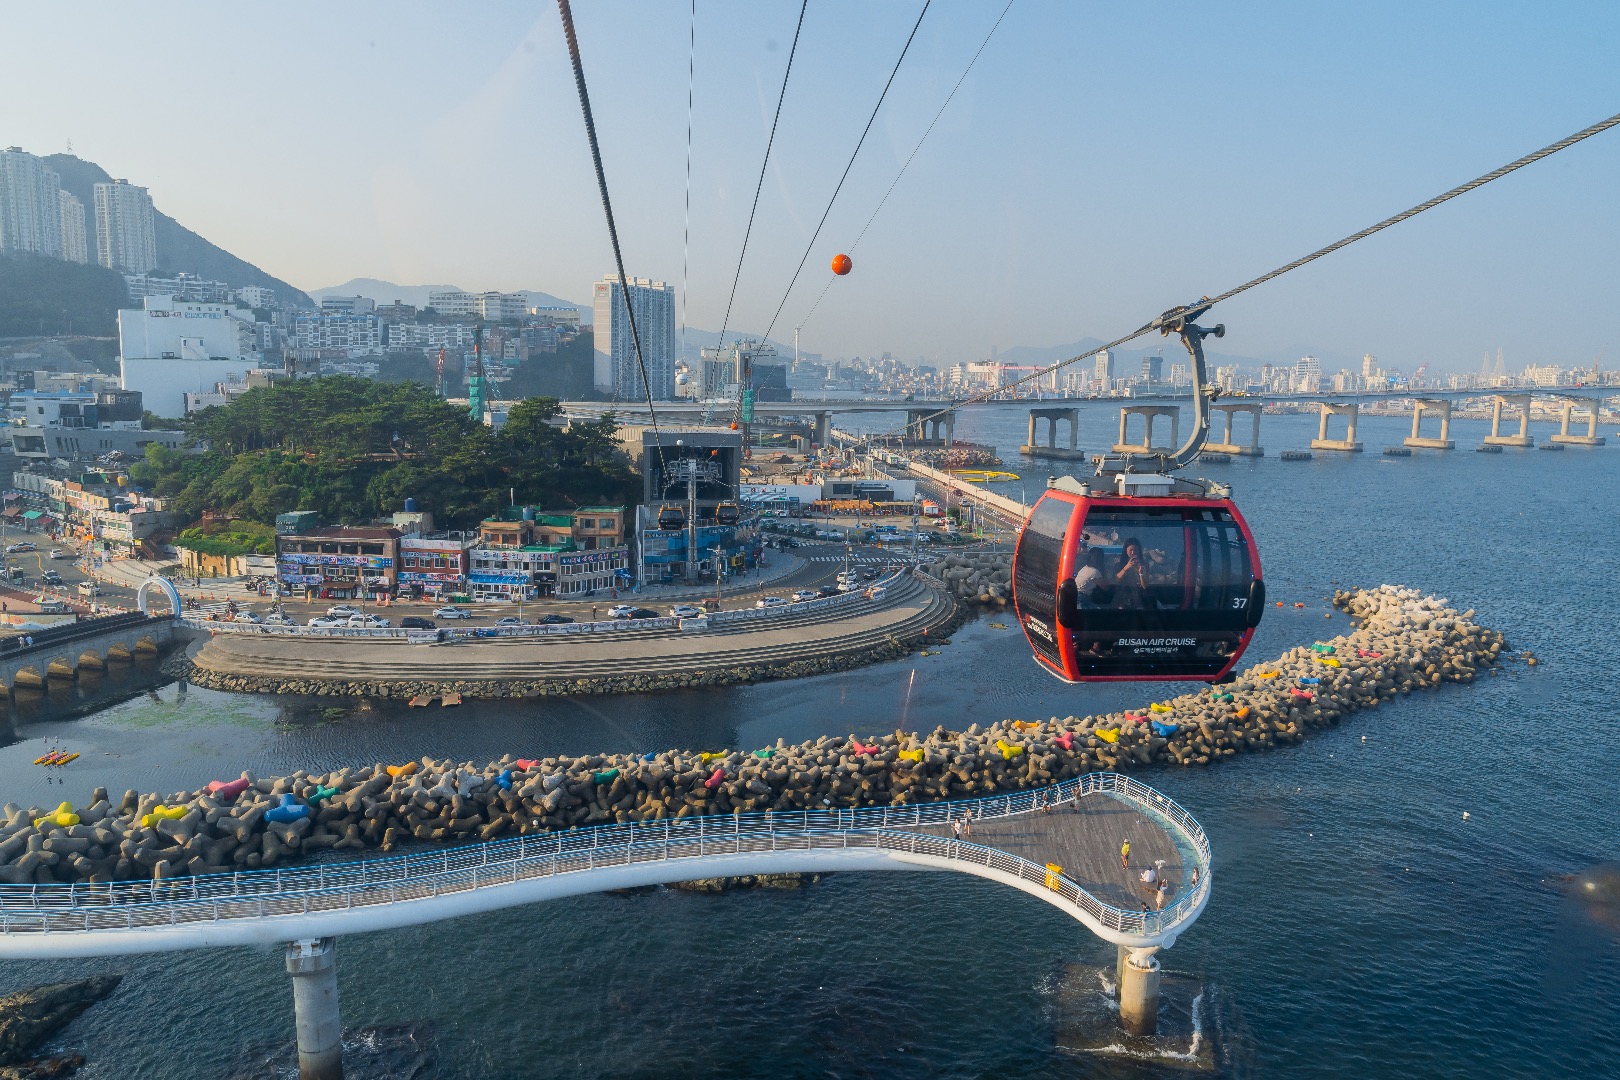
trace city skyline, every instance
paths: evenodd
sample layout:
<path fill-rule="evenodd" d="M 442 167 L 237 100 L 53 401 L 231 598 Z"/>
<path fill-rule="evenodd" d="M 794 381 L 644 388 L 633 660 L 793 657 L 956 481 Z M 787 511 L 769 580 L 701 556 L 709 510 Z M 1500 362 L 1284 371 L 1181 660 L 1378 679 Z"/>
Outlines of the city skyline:
<path fill-rule="evenodd" d="M 1507 6 L 1367 7 L 1350 14 L 1268 5 L 1199 24 L 1194 62 L 1143 48 L 1183 15 L 1095 11 L 1017 2 L 855 251 L 855 273 L 837 281 L 805 322 L 828 278 L 824 258 L 852 244 L 1002 7 L 934 4 L 771 337 L 788 340 L 801 321 L 804 348 L 827 355 L 925 355 L 944 363 L 1126 331 L 1171 304 L 1229 286 L 1588 124 L 1611 111 L 1620 79 L 1602 53 L 1620 18 L 1611 8 L 1525 12 Z M 158 208 L 272 273 L 310 289 L 364 276 L 492 290 L 542 289 L 579 303 L 609 255 L 555 9 L 492 5 L 474 26 L 422 7 L 361 5 L 327 16 L 313 38 L 296 18 L 272 27 L 183 5 L 159 28 L 132 11 L 103 12 L 107 33 L 85 44 L 47 13 L 8 12 L 7 27 L 35 45 L 0 74 L 0 141 L 44 156 L 65 146 L 149 191 Z M 1370 351 L 1395 368 L 1473 371 L 1486 351 L 1568 366 L 1614 361 L 1606 330 L 1583 313 L 1602 304 L 1620 263 L 1607 240 L 1620 213 L 1607 197 L 1620 157 L 1620 142 L 1607 134 L 1220 308 L 1233 355 L 1320 355 L 1345 364 Z M 797 8 L 698 3 L 690 289 L 681 296 L 687 8 L 645 4 L 629 19 L 580 12 L 580 35 L 629 273 L 675 285 L 678 325 L 720 327 Z M 810 6 L 731 326 L 763 332 L 917 11 L 830 2 Z M 157 140 L 97 107 L 108 95 L 158 105 L 138 64 L 144 45 L 193 56 L 200 74 L 276 88 L 252 108 L 255 124 Z M 68 48 L 90 54 L 76 93 L 23 94 L 52 77 L 52 56 Z M 313 78 L 260 80 L 261 66 L 296 38 Z M 231 32 L 265 43 L 250 56 L 207 47 Z M 308 123 L 340 104 L 350 123 Z"/>

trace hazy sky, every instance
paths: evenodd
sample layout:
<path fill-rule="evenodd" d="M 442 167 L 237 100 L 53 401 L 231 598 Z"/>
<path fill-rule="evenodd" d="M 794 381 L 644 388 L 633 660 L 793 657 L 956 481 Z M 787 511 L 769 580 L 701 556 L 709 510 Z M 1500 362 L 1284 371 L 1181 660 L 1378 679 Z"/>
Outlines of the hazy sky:
<path fill-rule="evenodd" d="M 854 274 L 837 282 L 800 334 L 807 351 L 976 359 L 1000 347 L 1114 336 L 1173 304 L 1216 292 L 1620 110 L 1620 3 L 1112 3 L 1018 0 L 857 251 Z M 149 189 L 158 207 L 220 245 L 305 289 L 360 276 L 484 289 L 537 288 L 582 302 L 612 262 L 555 5 L 543 2 L 0 5 L 0 140 L 43 155 L 66 147 Z M 1482 353 L 1502 347 L 1512 368 L 1533 361 L 1620 364 L 1620 345 L 1608 321 L 1620 276 L 1620 129 L 1222 306 L 1226 352 L 1286 360 L 1307 349 L 1338 362 L 1371 350 L 1390 366 L 1478 369 Z M 922 2 L 811 0 L 731 325 L 756 332 L 769 320 Z M 577 0 L 575 14 L 629 273 L 681 281 L 688 0 Z M 698 0 L 689 302 L 692 326 L 719 328 L 799 4 L 788 0 Z M 1001 9 L 1004 0 L 936 0 L 773 336 L 788 340 L 828 278 L 828 259 L 850 245 Z"/>

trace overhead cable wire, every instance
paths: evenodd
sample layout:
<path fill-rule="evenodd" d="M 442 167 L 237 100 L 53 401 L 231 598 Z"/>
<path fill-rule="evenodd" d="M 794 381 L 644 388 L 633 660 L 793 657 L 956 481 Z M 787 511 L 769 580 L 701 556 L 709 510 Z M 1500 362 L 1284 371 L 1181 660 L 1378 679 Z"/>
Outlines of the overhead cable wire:
<path fill-rule="evenodd" d="M 661 476 L 667 471 L 656 409 L 632 304 L 599 146 L 569 0 L 557 0 L 574 74 L 601 199 L 604 210 L 636 361 L 643 385 L 659 458 Z"/>
<path fill-rule="evenodd" d="M 974 66 L 1015 1 L 1008 1 L 932 120 L 852 244 L 846 249 L 846 253 L 853 254 L 909 167 Z M 822 291 L 798 325 L 800 327 L 807 323 L 826 295 L 837 275 L 828 277 Z"/>
<path fill-rule="evenodd" d="M 1616 114 L 1388 218 L 1215 296 L 1200 298 L 1194 307 L 1211 307 L 1385 229 L 1400 223 L 1596 135 L 1620 125 L 1620 114 Z M 1007 383 L 965 399 L 924 418 L 925 422 L 944 416 L 966 405 L 983 402 L 1049 375 L 1072 364 L 1125 344 L 1156 329 L 1157 319 L 1124 336 L 1083 354 L 1063 360 Z"/>
<path fill-rule="evenodd" d="M 686 360 L 686 335 L 689 306 L 689 258 L 693 109 L 695 77 L 695 36 L 696 0 L 691 0 L 689 31 L 689 75 L 686 144 L 685 200 L 683 232 L 683 259 L 681 293 L 681 360 Z"/>
<path fill-rule="evenodd" d="M 931 0 L 926 0 L 861 134 L 800 261 L 764 334 L 767 339 L 780 315 L 840 192 L 858 155 L 915 36 L 918 29 L 931 4 Z"/>
<path fill-rule="evenodd" d="M 729 319 L 733 306 L 763 184 L 765 178 L 786 91 L 791 73 L 808 1 L 802 0 L 801 7 L 780 90 L 749 216 L 719 337 L 717 341 L 717 349 L 723 346 L 724 335 L 729 326 Z"/>

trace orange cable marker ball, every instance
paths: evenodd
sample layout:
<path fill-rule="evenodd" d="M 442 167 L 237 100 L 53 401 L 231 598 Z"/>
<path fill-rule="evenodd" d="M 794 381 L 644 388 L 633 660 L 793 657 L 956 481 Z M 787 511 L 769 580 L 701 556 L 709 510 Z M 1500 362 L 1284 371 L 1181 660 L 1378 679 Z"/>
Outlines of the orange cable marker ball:
<path fill-rule="evenodd" d="M 838 254 L 831 260 L 831 269 L 835 275 L 842 276 L 849 274 L 852 269 L 852 259 L 846 254 Z"/>

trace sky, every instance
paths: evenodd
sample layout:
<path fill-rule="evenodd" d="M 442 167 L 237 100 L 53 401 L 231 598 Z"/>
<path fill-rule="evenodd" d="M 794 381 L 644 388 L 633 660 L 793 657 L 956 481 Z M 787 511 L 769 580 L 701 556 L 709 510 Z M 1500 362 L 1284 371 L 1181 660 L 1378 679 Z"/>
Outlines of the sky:
<path fill-rule="evenodd" d="M 787 286 L 919 11 L 922 0 L 810 0 L 735 301 L 731 285 L 799 7 L 790 0 L 696 0 L 696 50 L 689 52 L 690 0 L 577 0 L 575 18 L 628 274 L 687 284 L 678 304 L 686 322 L 704 328 L 761 332 L 783 305 L 772 336 L 833 358 L 884 353 L 947 363 L 988 357 L 993 350 L 1118 336 L 1167 308 L 1229 287 L 1620 111 L 1620 4 L 1459 2 L 1152 4 L 1017 0 L 864 236 L 855 241 L 1004 6 L 1005 0 L 934 0 L 793 292 Z M 47 155 L 67 148 L 150 190 L 157 207 L 226 249 L 307 290 L 362 277 L 475 289 L 538 289 L 581 302 L 613 263 L 557 9 L 553 3 L 282 2 L 268 5 L 86 3 L 68 7 L 0 3 L 0 143 Z M 1620 280 L 1620 128 L 1222 305 L 1223 352 L 1281 362 L 1312 352 L 1335 366 L 1373 352 L 1387 368 L 1470 371 L 1500 348 L 1508 363 L 1620 364 L 1620 342 L 1606 317 Z M 694 59 L 690 217 L 686 213 L 688 59 Z M 829 284 L 831 256 L 853 250 L 854 273 Z"/>

